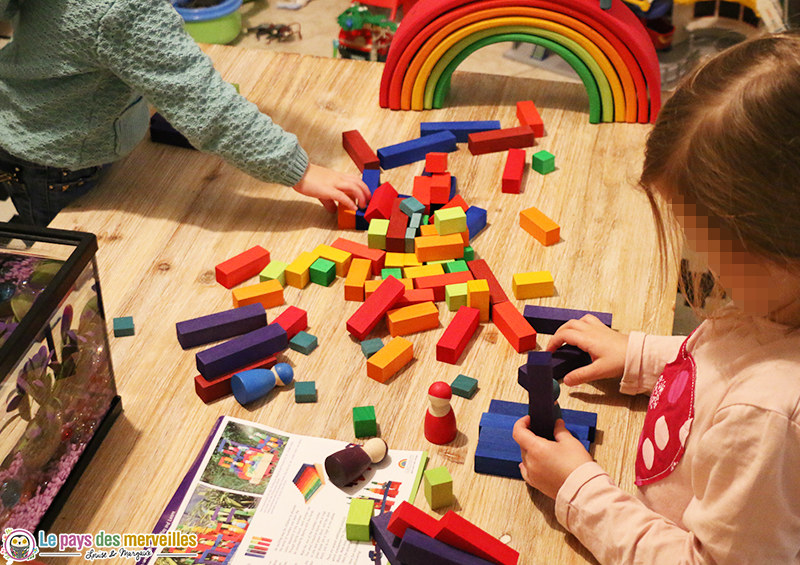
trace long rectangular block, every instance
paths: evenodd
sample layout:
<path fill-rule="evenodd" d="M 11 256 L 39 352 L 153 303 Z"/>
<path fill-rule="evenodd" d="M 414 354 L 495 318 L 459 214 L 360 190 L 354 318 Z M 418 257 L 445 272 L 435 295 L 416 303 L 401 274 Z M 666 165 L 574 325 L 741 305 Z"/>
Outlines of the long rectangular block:
<path fill-rule="evenodd" d="M 497 130 L 476 133 L 468 135 L 468 148 L 472 155 L 480 155 L 495 152 L 506 151 L 513 148 L 522 148 L 534 146 L 535 138 L 534 133 L 531 127 L 527 126 L 519 127 Z"/>
<path fill-rule="evenodd" d="M 362 181 L 368 186 L 371 195 L 374 194 L 375 190 L 380 186 L 381 182 L 381 173 L 380 168 L 371 169 L 365 168 L 362 172 Z M 375 155 L 375 156 L 377 160 L 377 155 Z M 379 166 L 379 160 L 378 162 L 378 168 Z"/>
<path fill-rule="evenodd" d="M 394 337 L 391 341 L 368 359 L 367 364 L 367 376 L 379 382 L 384 383 L 399 371 L 413 359 L 413 344 L 402 337 Z"/>
<path fill-rule="evenodd" d="M 401 199 L 396 199 L 393 204 L 386 236 L 386 252 L 392 252 L 403 253 L 406 251 L 405 244 L 405 238 L 409 217 L 400 210 Z"/>
<path fill-rule="evenodd" d="M 435 296 L 432 289 L 406 289 L 403 295 L 396 304 L 398 308 L 426 302 L 435 302 Z"/>
<path fill-rule="evenodd" d="M 365 212 L 364 217 L 369 222 L 377 218 L 384 219 L 389 219 L 392 212 L 393 203 L 398 198 L 398 193 L 390 183 L 387 182 L 382 184 L 378 187 L 373 195 Z"/>
<path fill-rule="evenodd" d="M 521 126 L 530 126 L 533 130 L 535 137 L 539 138 L 544 136 L 544 124 L 539 112 L 533 101 L 517 101 L 516 112 L 517 118 Z"/>
<path fill-rule="evenodd" d="M 405 278 L 413 279 L 426 276 L 433 276 L 443 274 L 445 273 L 444 267 L 440 264 L 426 264 L 428 265 L 413 266 L 404 268 L 404 274 Z"/>
<path fill-rule="evenodd" d="M 373 276 L 378 276 L 384 264 L 385 252 L 380 249 L 371 249 L 367 246 L 344 238 L 339 238 L 330 245 L 336 248 L 351 253 L 353 257 L 367 259 L 371 261 Z"/>
<path fill-rule="evenodd" d="M 350 130 L 342 133 L 342 142 L 344 148 L 361 172 L 365 169 L 378 169 L 380 165 L 379 159 L 358 130 Z"/>
<path fill-rule="evenodd" d="M 519 558 L 519 552 L 508 546 L 456 513 L 450 510 L 440 520 L 441 529 L 434 539 L 500 565 L 517 565 Z"/>
<path fill-rule="evenodd" d="M 308 326 L 307 317 L 307 312 L 295 306 L 290 306 L 274 319 L 273 323 L 282 327 L 287 332 L 287 339 L 291 339 L 301 331 L 305 330 Z"/>
<path fill-rule="evenodd" d="M 233 309 L 176 323 L 177 338 L 182 348 L 187 349 L 217 341 L 224 340 L 253 331 L 267 325 L 267 316 L 263 305 L 258 303 L 247 306 Z"/>
<path fill-rule="evenodd" d="M 528 351 L 527 375 L 519 374 L 519 384 L 528 391 L 529 399 L 529 415 L 531 419 L 529 428 L 535 435 L 554 441 L 555 416 L 554 411 L 552 356 L 548 351 Z"/>
<path fill-rule="evenodd" d="M 204 403 L 209 403 L 219 398 L 232 394 L 231 385 L 231 380 L 234 374 L 251 369 L 264 368 L 271 368 L 276 364 L 277 360 L 276 356 L 271 356 L 225 374 L 211 381 L 207 380 L 201 375 L 195 376 L 195 391 Z"/>
<path fill-rule="evenodd" d="M 551 219 L 535 207 L 531 207 L 520 212 L 520 226 L 527 232 L 540 242 L 544 246 L 552 245 L 560 241 L 560 227 Z"/>
<path fill-rule="evenodd" d="M 474 469 L 476 473 L 486 474 L 522 480 L 519 465 L 522 461 L 519 445 L 514 442 L 511 436 L 511 430 L 505 430 L 486 427 L 480 430 L 478 443 L 476 447 L 474 461 Z"/>
<path fill-rule="evenodd" d="M 237 308 L 257 303 L 261 304 L 266 308 L 282 305 L 284 301 L 283 287 L 278 280 L 272 279 L 253 285 L 237 288 L 232 290 L 233 307 Z"/>
<path fill-rule="evenodd" d="M 434 152 L 451 152 L 457 150 L 455 135 L 449 131 L 442 131 L 379 149 L 377 153 L 380 161 L 381 168 L 386 170 L 415 162 L 424 160 L 427 153 Z"/>
<path fill-rule="evenodd" d="M 549 271 L 538 271 L 540 272 L 520 273 L 514 274 L 512 278 L 512 290 L 516 299 L 529 299 L 534 298 L 549 297 L 554 294 L 554 281 L 552 275 Z"/>
<path fill-rule="evenodd" d="M 346 301 L 352 301 L 363 302 L 365 298 L 364 293 L 364 287 L 365 283 L 371 276 L 371 261 L 360 258 L 356 258 L 352 260 L 348 274 L 344 284 L 344 293 Z"/>
<path fill-rule="evenodd" d="M 439 532 L 440 528 L 437 519 L 431 516 L 407 501 L 403 501 L 394 511 L 387 525 L 387 530 L 399 538 L 404 537 L 409 528 L 433 537 Z"/>
<path fill-rule="evenodd" d="M 315 262 L 318 257 L 314 254 L 310 252 L 302 252 L 294 261 L 287 266 L 284 272 L 285 274 L 286 285 L 301 289 L 305 288 L 310 281 L 310 271 L 311 265 Z"/>
<path fill-rule="evenodd" d="M 359 340 L 363 340 L 386 313 L 400 299 L 406 287 L 393 276 L 383 281 L 378 288 L 356 311 L 348 320 L 346 326 L 348 331 Z"/>
<path fill-rule="evenodd" d="M 401 541 L 397 551 L 397 558 L 402 565 L 492 565 L 491 561 L 484 560 L 470 553 L 463 551 L 411 529 L 407 531 Z"/>
<path fill-rule="evenodd" d="M 287 332 L 279 325 L 274 323 L 219 344 L 196 354 L 196 363 L 198 371 L 207 380 L 212 380 L 225 374 L 280 352 L 288 347 L 288 341 Z"/>
<path fill-rule="evenodd" d="M 610 328 L 612 324 L 612 314 L 593 311 L 530 305 L 526 305 L 524 309 L 523 314 L 527 321 L 537 332 L 551 335 L 555 333 L 559 327 L 568 321 L 574 319 L 579 319 L 588 314 L 596 316 L 603 323 Z"/>
<path fill-rule="evenodd" d="M 337 206 L 337 229 L 356 229 L 356 211 L 348 209 L 340 203 Z"/>
<path fill-rule="evenodd" d="M 378 288 L 382 284 L 385 279 L 372 279 L 366 281 L 364 287 L 365 299 L 369 298 Z M 397 279 L 404 285 L 405 291 L 404 293 L 414 289 L 414 284 L 412 279 Z M 402 296 L 393 306 L 394 307 L 399 307 L 400 300 L 402 300 Z"/>
<path fill-rule="evenodd" d="M 436 345 L 436 357 L 438 361 L 452 364 L 456 364 L 467 344 L 474 334 L 477 329 L 479 322 L 480 313 L 477 309 L 466 307 L 461 307 L 453 318 Z"/>
<path fill-rule="evenodd" d="M 424 122 L 420 123 L 420 132 L 421 136 L 426 136 L 445 131 L 449 131 L 454 134 L 458 143 L 467 143 L 469 134 L 493 130 L 499 130 L 501 125 L 499 120 L 489 120 L 485 121 L 462 121 L 440 122 Z"/>
<path fill-rule="evenodd" d="M 334 263 L 336 267 L 336 276 L 341 277 L 346 277 L 348 273 L 350 266 L 353 257 L 351 253 L 325 244 L 320 244 L 315 248 L 314 253 L 318 255 L 318 257 L 325 259 Z"/>
<path fill-rule="evenodd" d="M 395 535 L 388 531 L 387 527 L 393 513 L 389 511 L 373 517 L 370 526 L 370 532 L 372 537 L 381 551 L 386 557 L 391 565 L 402 565 L 397 557 L 397 552 L 401 541 Z"/>
<path fill-rule="evenodd" d="M 445 301 L 445 286 L 452 284 L 466 283 L 474 278 L 472 274 L 468 272 L 447 273 L 442 275 L 437 275 L 426 277 L 420 277 L 414 280 L 414 284 L 415 288 L 422 289 L 429 288 L 433 289 L 436 302 Z"/>
<path fill-rule="evenodd" d="M 233 257 L 215 266 L 215 272 L 216 280 L 225 287 L 229 289 L 245 280 L 255 276 L 270 262 L 270 252 L 258 245 L 256 245 L 248 250 Z"/>
<path fill-rule="evenodd" d="M 518 353 L 524 353 L 536 348 L 536 332 L 517 309 L 511 302 L 502 302 L 493 305 L 492 320 L 498 329 Z"/>
<path fill-rule="evenodd" d="M 495 304 L 508 301 L 508 298 L 501 285 L 486 261 L 482 259 L 474 259 L 467 262 L 469 269 L 475 279 L 482 279 L 486 280 L 490 290 L 491 304 Z"/>
<path fill-rule="evenodd" d="M 508 150 L 507 157 L 501 181 L 501 193 L 518 194 L 521 192 L 522 179 L 524 175 L 526 154 L 523 149 L 513 148 Z"/>
<path fill-rule="evenodd" d="M 460 234 L 456 234 L 429 236 L 423 236 L 415 238 L 415 251 L 417 259 L 422 262 L 442 260 L 458 259 L 463 257 L 464 243 Z"/>
<path fill-rule="evenodd" d="M 389 311 L 387 315 L 387 326 L 392 336 L 407 335 L 439 327 L 439 310 L 432 301 L 412 305 Z"/>

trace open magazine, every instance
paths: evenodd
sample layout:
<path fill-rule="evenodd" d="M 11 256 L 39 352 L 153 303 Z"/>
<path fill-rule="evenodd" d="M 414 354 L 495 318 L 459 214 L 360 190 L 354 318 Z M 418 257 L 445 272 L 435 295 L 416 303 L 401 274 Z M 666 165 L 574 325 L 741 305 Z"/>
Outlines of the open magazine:
<path fill-rule="evenodd" d="M 213 563 L 236 565 L 319 565 L 335 563 L 359 565 L 388 564 L 373 543 L 347 541 L 345 535 L 345 523 L 351 498 L 371 498 L 378 513 L 392 510 L 404 500 L 413 501 L 427 456 L 426 452 L 389 450 L 387 457 L 379 464 L 371 466 L 356 483 L 341 490 L 328 481 L 323 464 L 327 456 L 346 447 L 346 442 L 285 433 L 259 424 L 225 416 L 218 420 L 205 445 L 156 525 L 153 533 L 160 534 L 174 531 L 184 535 L 172 535 L 169 539 L 188 539 L 197 544 L 187 547 L 157 547 L 149 565 L 187 565 Z"/>

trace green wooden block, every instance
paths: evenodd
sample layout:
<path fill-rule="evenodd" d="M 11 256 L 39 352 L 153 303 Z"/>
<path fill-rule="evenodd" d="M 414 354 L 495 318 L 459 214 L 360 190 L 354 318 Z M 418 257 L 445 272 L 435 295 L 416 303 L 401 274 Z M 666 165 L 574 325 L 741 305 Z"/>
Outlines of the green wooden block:
<path fill-rule="evenodd" d="M 440 467 L 424 471 L 424 491 L 425 497 L 429 504 L 431 509 L 435 509 L 453 504 L 455 500 L 453 493 L 453 482 L 450 474 L 446 467 Z"/>
<path fill-rule="evenodd" d="M 128 316 L 126 317 L 113 318 L 113 332 L 115 337 L 133 336 L 135 332 L 133 317 Z"/>
<path fill-rule="evenodd" d="M 439 235 L 445 235 L 457 233 L 461 233 L 467 230 L 467 221 L 465 211 L 460 207 L 457 206 L 452 208 L 446 208 L 438 210 L 434 213 L 434 224 Z"/>
<path fill-rule="evenodd" d="M 377 424 L 374 406 L 365 406 L 361 407 L 353 407 L 353 418 L 355 435 L 357 438 L 377 436 Z"/>
<path fill-rule="evenodd" d="M 464 249 L 464 253 L 463 260 L 466 262 L 471 261 L 475 259 L 475 254 L 474 249 L 470 246 L 466 246 Z"/>
<path fill-rule="evenodd" d="M 406 214 L 407 216 L 411 217 L 415 214 L 421 214 L 425 209 L 425 205 L 420 202 L 414 197 L 409 197 L 402 200 L 400 204 L 400 210 Z"/>
<path fill-rule="evenodd" d="M 423 215 L 422 220 L 422 224 L 424 225 L 428 225 L 430 220 L 430 216 L 428 215 Z"/>
<path fill-rule="evenodd" d="M 294 385 L 295 399 L 295 403 L 313 403 L 317 402 L 317 393 L 315 381 L 305 381 L 301 382 L 295 381 Z"/>
<path fill-rule="evenodd" d="M 335 263 L 323 258 L 317 258 L 311 266 L 309 271 L 310 281 L 316 284 L 327 287 L 331 284 L 336 277 L 336 268 Z"/>
<path fill-rule="evenodd" d="M 317 337 L 310 334 L 304 331 L 299 331 L 289 342 L 289 348 L 295 351 L 308 355 L 318 346 L 318 342 Z"/>
<path fill-rule="evenodd" d="M 451 384 L 452 394 L 465 398 L 470 399 L 473 397 L 477 390 L 478 385 L 478 381 L 475 379 L 462 374 L 459 374 Z"/>
<path fill-rule="evenodd" d="M 447 307 L 451 311 L 457 311 L 462 306 L 467 306 L 467 283 L 458 283 L 458 284 L 445 285 L 445 299 Z"/>
<path fill-rule="evenodd" d="M 555 170 L 555 156 L 544 149 L 533 154 L 532 159 L 532 168 L 541 174 L 547 174 Z"/>
<path fill-rule="evenodd" d="M 259 275 L 260 282 L 264 282 L 268 280 L 278 280 L 283 287 L 286 287 L 285 276 L 285 270 L 288 265 L 283 262 L 273 260 L 263 269 Z"/>
<path fill-rule="evenodd" d="M 384 344 L 383 344 L 382 340 L 378 338 L 367 340 L 361 342 L 361 348 L 362 352 L 366 358 L 369 358 L 382 348 Z"/>
<path fill-rule="evenodd" d="M 386 280 L 389 276 L 393 276 L 398 279 L 398 280 L 402 278 L 402 268 L 385 268 L 381 270 L 381 278 Z"/>
<path fill-rule="evenodd" d="M 445 273 L 464 272 L 469 271 L 469 268 L 465 260 L 456 260 L 454 261 L 450 261 L 444 264 Z"/>
<path fill-rule="evenodd" d="M 369 528 L 370 522 L 373 516 L 374 507 L 374 503 L 371 499 L 357 498 L 350 499 L 350 505 L 346 521 L 346 539 L 352 541 L 361 541 L 370 542 L 370 537 Z"/>
<path fill-rule="evenodd" d="M 368 241 L 368 247 L 372 249 L 378 249 L 385 250 L 386 246 L 386 235 L 388 231 L 389 220 L 385 219 L 376 218 L 369 223 L 369 227 L 367 231 Z"/>

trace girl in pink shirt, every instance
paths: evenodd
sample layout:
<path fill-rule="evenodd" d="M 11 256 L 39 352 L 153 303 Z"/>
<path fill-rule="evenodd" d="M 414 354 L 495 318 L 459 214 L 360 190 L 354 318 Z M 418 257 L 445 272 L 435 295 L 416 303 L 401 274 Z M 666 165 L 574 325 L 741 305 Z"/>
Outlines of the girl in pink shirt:
<path fill-rule="evenodd" d="M 564 384 L 572 385 L 621 376 L 621 392 L 651 394 L 635 462 L 637 492 L 633 495 L 617 487 L 558 420 L 553 443 L 529 432 L 527 416 L 518 422 L 513 433 L 523 452 L 522 475 L 529 484 L 556 500 L 556 518 L 604 564 L 800 564 L 800 331 L 800 150 L 800 35 L 782 34 L 752 40 L 727 50 L 692 73 L 665 105 L 648 140 L 641 184 L 650 200 L 660 235 L 662 256 L 666 256 L 667 235 L 677 219 L 689 246 L 703 256 L 732 302 L 702 323 L 688 338 L 658 337 L 635 332 L 628 336 L 615 332 L 590 315 L 564 324 L 547 345 L 551 352 L 566 342 L 589 352 L 594 362 L 565 376 Z"/>

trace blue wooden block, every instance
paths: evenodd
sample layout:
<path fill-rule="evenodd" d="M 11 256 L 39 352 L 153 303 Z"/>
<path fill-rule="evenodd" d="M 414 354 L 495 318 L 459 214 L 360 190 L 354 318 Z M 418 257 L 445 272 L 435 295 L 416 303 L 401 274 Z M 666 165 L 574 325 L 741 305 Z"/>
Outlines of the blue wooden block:
<path fill-rule="evenodd" d="M 364 215 L 365 211 L 364 209 L 360 209 L 356 211 L 356 228 L 354 229 L 361 231 L 365 231 L 369 229 L 369 222 L 365 219 Z"/>
<path fill-rule="evenodd" d="M 264 327 L 226 341 L 196 354 L 196 363 L 198 371 L 207 380 L 211 381 L 221 376 L 271 356 L 287 348 L 288 344 L 288 337 L 286 331 L 279 325 L 274 323 Z"/>
<path fill-rule="evenodd" d="M 264 307 L 260 302 L 249 305 L 176 323 L 176 331 L 178 340 L 182 348 L 185 349 L 231 338 L 257 329 L 267 325 L 267 317 Z"/>
<path fill-rule="evenodd" d="M 425 205 L 420 202 L 414 197 L 409 197 L 401 201 L 400 206 L 400 210 L 404 213 L 411 218 L 416 214 L 422 214 L 425 209 Z"/>
<path fill-rule="evenodd" d="M 466 212 L 467 220 L 467 225 L 469 233 L 469 238 L 470 240 L 475 237 L 478 233 L 486 227 L 487 223 L 487 210 L 474 206 L 470 206 Z"/>
<path fill-rule="evenodd" d="M 597 425 L 597 414 L 592 412 L 575 410 L 564 408 L 562 408 L 562 416 L 566 423 L 569 423 L 577 425 L 587 426 L 590 428 L 596 429 Z M 592 436 L 592 442 L 594 439 Z"/>
<path fill-rule="evenodd" d="M 113 318 L 113 332 L 115 337 L 133 336 L 135 332 L 134 327 L 134 322 L 132 317 L 129 316 L 125 317 Z"/>
<path fill-rule="evenodd" d="M 318 342 L 317 337 L 304 331 L 299 331 L 289 342 L 289 348 L 295 351 L 308 355 L 318 346 Z"/>
<path fill-rule="evenodd" d="M 377 153 L 382 167 L 385 170 L 424 160 L 427 153 L 432 152 L 451 152 L 457 150 L 455 135 L 448 131 L 443 131 L 379 149 Z"/>
<path fill-rule="evenodd" d="M 420 125 L 420 132 L 421 136 L 426 136 L 445 131 L 451 131 L 456 137 L 457 142 L 462 143 L 467 143 L 469 134 L 486 131 L 501 129 L 500 121 L 496 120 L 490 120 L 486 121 L 465 121 L 443 122 L 422 122 Z"/>
<path fill-rule="evenodd" d="M 382 339 L 377 338 L 366 340 L 361 342 L 361 348 L 362 352 L 367 359 L 379 351 L 383 346 Z"/>
<path fill-rule="evenodd" d="M 488 412 L 483 413 L 479 422 L 479 432 L 485 427 L 497 429 L 502 429 L 511 432 L 515 423 L 520 417 L 504 414 Z M 527 415 L 527 407 L 525 407 L 526 413 Z"/>
<path fill-rule="evenodd" d="M 483 428 L 479 435 L 479 440 L 476 448 L 474 462 L 474 470 L 478 473 L 507 477 L 521 480 L 522 476 L 518 465 L 522 462 L 520 447 L 511 437 L 510 431 L 493 428 Z M 506 437 L 512 441 L 506 441 Z"/>
<path fill-rule="evenodd" d="M 391 565 L 403 565 L 398 558 L 397 554 L 401 540 L 387 529 L 388 523 L 393 513 L 390 511 L 372 517 L 370 524 L 370 534 Z M 381 561 L 372 559 L 376 564 Z"/>
<path fill-rule="evenodd" d="M 318 399 L 315 381 L 304 381 L 302 382 L 295 382 L 294 390 L 295 394 L 295 403 L 315 403 Z"/>
<path fill-rule="evenodd" d="M 529 428 L 534 434 L 552 441 L 555 421 L 553 409 L 554 405 L 552 367 L 552 354 L 546 351 L 532 351 L 528 353 L 527 372 L 519 374 L 519 384 L 528 391 L 530 424 Z"/>
<path fill-rule="evenodd" d="M 492 399 L 490 402 L 489 412 L 496 414 L 503 414 L 516 417 L 518 419 L 528 414 L 528 405 L 525 403 L 520 403 L 496 399 Z"/>
<path fill-rule="evenodd" d="M 539 333 L 551 335 L 555 333 L 558 328 L 566 322 L 573 319 L 579 319 L 587 314 L 591 314 L 599 318 L 601 322 L 610 327 L 612 323 L 612 314 L 599 312 L 542 306 L 530 305 L 526 305 L 524 309 L 523 315 L 531 326 Z"/>
<path fill-rule="evenodd" d="M 492 562 L 486 560 L 451 546 L 428 536 L 412 528 L 408 528 L 403 537 L 397 552 L 397 558 L 404 565 L 492 565 Z"/>
<path fill-rule="evenodd" d="M 451 182 L 449 198 L 451 200 L 454 198 L 457 192 L 457 180 L 455 176 L 451 174 Z"/>
<path fill-rule="evenodd" d="M 381 175 L 380 169 L 365 169 L 362 173 L 362 179 L 365 184 L 367 184 L 371 194 L 374 194 L 375 190 L 381 185 L 380 179 Z"/>

